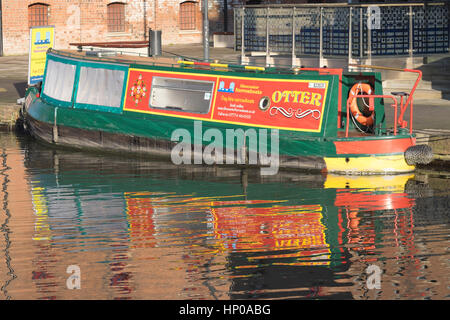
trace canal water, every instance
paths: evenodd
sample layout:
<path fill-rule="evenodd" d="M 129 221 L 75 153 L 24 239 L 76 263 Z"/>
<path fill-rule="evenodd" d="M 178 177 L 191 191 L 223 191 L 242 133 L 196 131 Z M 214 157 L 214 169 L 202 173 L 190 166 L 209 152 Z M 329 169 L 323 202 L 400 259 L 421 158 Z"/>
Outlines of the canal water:
<path fill-rule="evenodd" d="M 199 166 L 183 167 L 156 160 L 111 154 L 102 154 L 52 148 L 15 133 L 0 133 L 0 299 L 332 299 L 449 299 L 450 178 L 448 173 L 426 172 L 392 176 L 350 177 L 281 171 L 277 176 L 261 177 L 257 171 Z"/>

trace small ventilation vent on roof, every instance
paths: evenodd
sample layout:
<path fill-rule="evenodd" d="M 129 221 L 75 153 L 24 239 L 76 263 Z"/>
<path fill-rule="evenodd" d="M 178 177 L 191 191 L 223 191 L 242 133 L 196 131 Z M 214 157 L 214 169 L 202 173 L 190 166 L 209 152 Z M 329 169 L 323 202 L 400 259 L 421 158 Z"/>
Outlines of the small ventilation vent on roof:
<path fill-rule="evenodd" d="M 117 52 L 113 51 L 103 51 L 89 50 L 91 51 L 86 51 L 86 56 L 104 57 L 112 56 L 116 56 L 117 54 Z"/>

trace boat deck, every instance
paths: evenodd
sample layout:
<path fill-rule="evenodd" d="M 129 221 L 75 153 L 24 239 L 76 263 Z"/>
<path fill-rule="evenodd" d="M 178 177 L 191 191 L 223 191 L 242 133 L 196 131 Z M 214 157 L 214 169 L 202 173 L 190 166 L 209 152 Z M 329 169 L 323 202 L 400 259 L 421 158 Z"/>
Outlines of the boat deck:
<path fill-rule="evenodd" d="M 364 137 L 373 136 L 373 134 L 360 132 L 351 132 L 351 130 L 348 134 L 348 137 L 352 138 L 359 137 Z M 344 131 L 338 131 L 337 136 L 339 137 L 337 138 L 342 138 L 346 137 L 346 132 Z"/>

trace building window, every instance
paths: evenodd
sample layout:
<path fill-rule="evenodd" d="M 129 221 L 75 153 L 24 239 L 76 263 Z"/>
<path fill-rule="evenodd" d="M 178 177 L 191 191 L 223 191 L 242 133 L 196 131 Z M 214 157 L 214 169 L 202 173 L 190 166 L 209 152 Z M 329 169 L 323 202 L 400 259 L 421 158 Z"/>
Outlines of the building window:
<path fill-rule="evenodd" d="M 123 3 L 112 3 L 107 6 L 107 14 L 108 32 L 124 32 L 125 30 L 125 4 Z"/>
<path fill-rule="evenodd" d="M 33 4 L 28 7 L 28 13 L 29 27 L 42 26 L 47 26 L 49 23 L 49 5 L 40 3 L 35 3 L 37 4 Z"/>
<path fill-rule="evenodd" d="M 190 2 L 184 2 L 180 4 L 180 29 L 183 30 L 195 30 L 196 28 L 196 3 L 194 2 L 188 1 Z"/>

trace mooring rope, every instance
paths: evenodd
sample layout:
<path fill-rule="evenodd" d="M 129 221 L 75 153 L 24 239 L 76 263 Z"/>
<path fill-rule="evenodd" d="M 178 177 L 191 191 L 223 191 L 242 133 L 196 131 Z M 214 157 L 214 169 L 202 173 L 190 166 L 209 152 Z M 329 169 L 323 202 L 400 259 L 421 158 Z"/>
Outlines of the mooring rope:
<path fill-rule="evenodd" d="M 424 130 L 418 129 L 419 130 L 414 130 L 415 135 L 419 134 L 423 134 L 425 136 L 417 137 L 416 136 L 416 140 L 420 140 L 418 141 L 424 140 L 433 142 L 438 141 L 450 139 L 450 132 L 447 130 L 443 130 L 437 129 L 432 131 L 432 132 Z"/>

